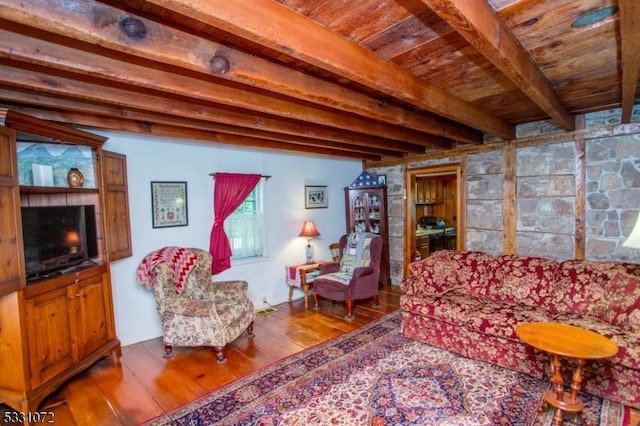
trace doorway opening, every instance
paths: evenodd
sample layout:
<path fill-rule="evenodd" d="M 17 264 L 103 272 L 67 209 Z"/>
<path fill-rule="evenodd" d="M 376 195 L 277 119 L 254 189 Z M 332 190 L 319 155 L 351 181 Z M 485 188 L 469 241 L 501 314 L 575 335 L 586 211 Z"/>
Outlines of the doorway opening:
<path fill-rule="evenodd" d="M 465 244 L 464 239 L 466 224 L 466 219 L 464 207 L 466 194 L 463 186 L 462 166 L 458 163 L 407 170 L 405 176 L 406 187 L 405 218 L 406 237 L 405 242 L 405 268 L 404 275 L 408 276 L 408 263 L 427 257 L 437 250 L 446 249 L 461 250 Z"/>

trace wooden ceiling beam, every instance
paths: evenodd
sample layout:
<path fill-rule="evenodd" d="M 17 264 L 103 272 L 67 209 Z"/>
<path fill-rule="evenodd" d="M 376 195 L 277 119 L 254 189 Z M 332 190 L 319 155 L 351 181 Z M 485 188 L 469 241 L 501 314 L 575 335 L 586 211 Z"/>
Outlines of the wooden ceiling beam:
<path fill-rule="evenodd" d="M 529 53 L 521 44 L 504 22 L 486 1 L 468 0 L 421 0 L 452 27 L 493 64 L 550 117 L 560 126 L 568 131 L 574 130 L 574 120 L 572 115 L 567 109 L 547 78 Z"/>
<path fill-rule="evenodd" d="M 27 62 L 47 68 L 53 75 L 58 70 L 69 72 L 85 77 L 104 79 L 131 86 L 135 92 L 136 87 L 154 90 L 197 100 L 239 108 L 351 131 L 429 146 L 437 140 L 426 134 L 400 127 L 333 110 L 312 107 L 307 104 L 295 103 L 263 94 L 201 80 L 164 71 L 127 63 L 16 34 L 11 32 L 0 30 L 0 56 L 11 60 Z M 435 146 L 449 148 L 451 144 L 445 141 Z"/>
<path fill-rule="evenodd" d="M 278 128 L 284 132 L 263 130 L 209 121 L 200 120 L 160 113 L 154 113 L 117 106 L 101 105 L 94 103 L 49 96 L 40 93 L 32 94 L 27 91 L 13 90 L 9 88 L 0 86 L 0 100 L 12 101 L 27 105 L 72 112 L 85 112 L 117 119 L 126 119 L 146 123 L 157 123 L 181 127 L 187 127 L 202 130 L 282 141 L 291 141 L 297 139 L 304 139 L 315 140 L 374 148 L 379 147 L 396 151 L 400 153 L 425 153 L 424 147 L 397 141 L 392 141 L 349 132 L 335 131 L 328 129 L 308 127 L 301 131 L 296 128 Z"/>
<path fill-rule="evenodd" d="M 513 137 L 516 132 L 513 125 L 478 108 L 417 77 L 395 64 L 384 60 L 369 50 L 324 27 L 304 16 L 272 0 L 233 1 L 223 0 L 143 0 L 148 4 L 167 10 L 218 29 L 307 63 L 326 71 L 366 86 L 421 109 L 426 110 L 471 127 L 507 138 Z M 300 28 L 305 28 L 301 36 Z"/>
<path fill-rule="evenodd" d="M 622 84 L 622 123 L 630 123 L 632 111 L 635 101 L 640 70 L 640 3 L 636 0 L 619 0 L 620 26 L 621 50 Z"/>
<path fill-rule="evenodd" d="M 325 141 L 326 145 L 315 146 L 298 143 L 287 143 L 256 137 L 242 136 L 184 127 L 136 121 L 112 117 L 99 116 L 85 113 L 53 111 L 3 104 L 4 107 L 45 120 L 63 123 L 68 123 L 72 122 L 89 128 L 128 132 L 151 136 L 176 138 L 185 141 L 195 140 L 247 148 L 255 148 L 270 149 L 291 152 L 321 154 L 325 155 L 359 159 L 365 157 L 370 160 L 379 160 L 384 153 L 377 155 L 370 150 L 364 151 L 355 147 L 336 147 Z"/>
<path fill-rule="evenodd" d="M 103 117 L 105 121 L 101 125 L 99 122 L 91 123 L 97 128 L 107 128 L 121 120 L 138 123 L 139 128 L 145 133 L 147 127 L 157 124 L 175 127 L 183 127 L 202 131 L 249 137 L 296 144 L 300 145 L 319 146 L 343 149 L 348 146 L 353 151 L 368 153 L 372 152 L 390 157 L 398 157 L 414 154 L 421 154 L 425 152 L 424 148 L 417 145 L 390 142 L 385 144 L 383 140 L 374 147 L 357 135 L 350 135 L 339 141 L 272 132 L 167 115 L 150 113 L 118 107 L 114 107 L 57 98 L 40 94 L 30 94 L 24 91 L 16 91 L 0 86 L 0 101 L 15 108 L 27 114 L 39 116 L 39 110 L 45 111 L 70 120 L 87 115 L 94 117 Z M 67 121 L 68 124 L 89 126 L 87 122 Z M 28 105 L 33 107 L 24 107 Z"/>
<path fill-rule="evenodd" d="M 155 112 L 161 114 L 169 114 L 174 116 L 214 122 L 256 129 L 320 139 L 327 139 L 344 143 L 347 139 L 345 132 L 319 126 L 313 127 L 291 121 L 285 121 L 266 116 L 252 115 L 175 99 L 167 99 L 162 97 L 110 87 L 103 87 L 93 84 L 61 77 L 55 77 L 48 74 L 24 69 L 17 69 L 4 65 L 0 62 L 0 84 L 77 100 Z M 389 149 L 393 147 L 413 147 L 403 142 L 380 138 L 369 137 L 360 133 L 356 138 L 362 145 Z"/>
<path fill-rule="evenodd" d="M 482 144 L 482 135 L 468 127 L 448 122 L 427 112 L 419 113 L 349 89 L 345 87 L 242 52 L 227 46 L 204 39 L 94 1 L 70 2 L 66 0 L 34 0 L 27 6 L 19 3 L 0 5 L 0 17 L 5 20 L 5 26 L 11 24 L 27 28 L 32 32 L 44 31 L 81 41 L 75 47 L 86 44 L 102 46 L 120 54 L 131 55 L 143 61 L 149 60 L 201 74 L 207 78 L 242 84 L 287 96 L 303 101 L 330 107 L 371 119 L 467 143 Z M 122 28 L 125 21 L 137 24 L 144 28 L 144 40 L 140 40 L 134 35 L 127 36 Z"/>

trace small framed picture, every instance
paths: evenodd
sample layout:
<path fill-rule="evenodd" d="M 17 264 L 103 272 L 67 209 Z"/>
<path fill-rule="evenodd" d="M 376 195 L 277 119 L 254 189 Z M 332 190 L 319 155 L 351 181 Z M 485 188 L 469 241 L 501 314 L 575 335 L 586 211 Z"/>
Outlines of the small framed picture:
<path fill-rule="evenodd" d="M 187 193 L 187 182 L 165 182 L 151 181 L 152 212 L 152 228 L 184 226 L 188 226 Z"/>
<path fill-rule="evenodd" d="M 387 184 L 387 179 L 386 174 L 378 174 L 377 177 L 377 181 L 378 185 L 382 186 L 386 186 Z"/>
<path fill-rule="evenodd" d="M 305 186 L 305 209 L 322 208 L 328 208 L 328 201 L 327 186 Z"/>

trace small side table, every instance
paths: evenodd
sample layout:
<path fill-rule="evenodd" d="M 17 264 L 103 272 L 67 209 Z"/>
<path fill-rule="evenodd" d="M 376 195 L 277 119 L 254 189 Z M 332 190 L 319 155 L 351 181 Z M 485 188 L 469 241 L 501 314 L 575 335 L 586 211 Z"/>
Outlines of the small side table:
<path fill-rule="evenodd" d="M 577 398 L 582 380 L 582 369 L 585 360 L 592 360 L 609 358 L 617 354 L 618 348 L 611 340 L 593 331 L 574 326 L 559 323 L 545 322 L 521 323 L 516 329 L 516 335 L 524 342 L 547 353 L 551 360 L 551 382 L 554 388 L 544 392 L 544 401 L 548 404 L 557 408 L 554 418 L 553 426 L 560 426 L 563 421 L 563 412 L 572 412 L 579 413 L 586 425 L 594 425 L 583 416 L 584 403 Z M 578 363 L 572 377 L 571 392 L 565 392 L 563 380 L 560 372 L 561 364 L 560 357 L 564 357 L 576 359 Z"/>
<path fill-rule="evenodd" d="M 320 265 L 326 262 L 318 261 L 312 264 L 300 263 L 302 264 L 289 265 L 285 267 L 286 278 L 286 282 L 289 287 L 289 301 L 292 301 L 293 291 L 294 287 L 302 288 L 304 292 L 304 297 L 305 309 L 308 309 L 308 301 L 309 291 L 311 284 L 317 277 L 320 271 Z"/>

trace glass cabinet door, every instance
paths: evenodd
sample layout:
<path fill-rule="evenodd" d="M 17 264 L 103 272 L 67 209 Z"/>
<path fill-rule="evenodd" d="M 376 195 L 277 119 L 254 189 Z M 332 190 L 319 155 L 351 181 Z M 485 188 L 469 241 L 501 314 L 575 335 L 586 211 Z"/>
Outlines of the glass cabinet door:
<path fill-rule="evenodd" d="M 358 232 L 370 232 L 379 234 L 381 231 L 381 226 L 380 222 L 381 218 L 381 209 L 382 205 L 378 195 L 370 192 L 364 192 L 354 197 L 353 202 L 354 230 Z"/>

